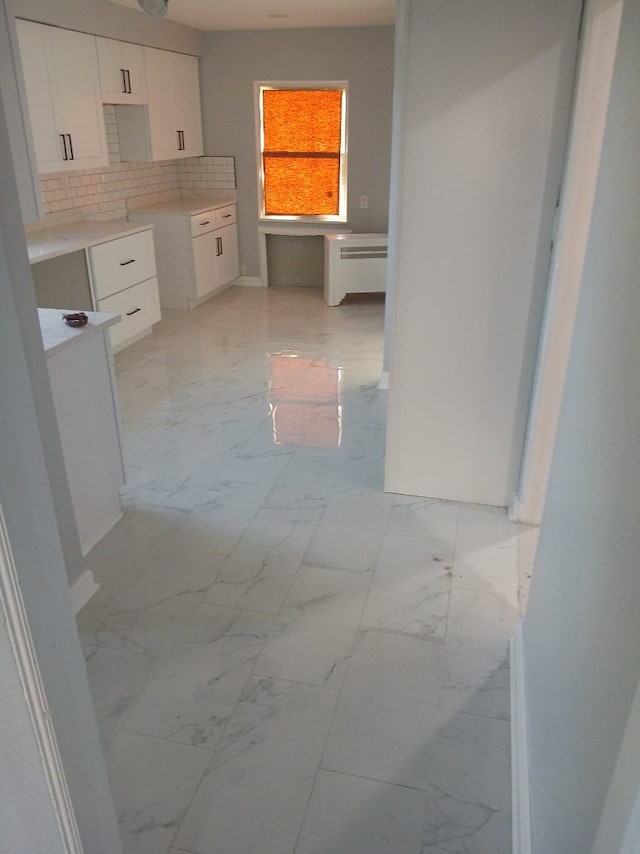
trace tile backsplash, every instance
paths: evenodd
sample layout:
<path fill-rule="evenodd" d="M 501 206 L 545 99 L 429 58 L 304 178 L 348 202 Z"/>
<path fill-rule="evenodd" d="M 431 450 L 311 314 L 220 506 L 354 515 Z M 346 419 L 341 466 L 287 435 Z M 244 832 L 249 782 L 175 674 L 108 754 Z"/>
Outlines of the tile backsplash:
<path fill-rule="evenodd" d="M 43 204 L 45 215 L 55 214 L 58 220 L 68 211 L 70 217 L 103 220 L 127 217 L 127 199 L 181 189 L 219 193 L 236 190 L 234 157 L 224 156 L 207 156 L 159 162 L 122 162 L 120 158 L 115 109 L 112 105 L 104 105 L 104 111 L 110 165 L 102 168 L 40 175 Z"/>

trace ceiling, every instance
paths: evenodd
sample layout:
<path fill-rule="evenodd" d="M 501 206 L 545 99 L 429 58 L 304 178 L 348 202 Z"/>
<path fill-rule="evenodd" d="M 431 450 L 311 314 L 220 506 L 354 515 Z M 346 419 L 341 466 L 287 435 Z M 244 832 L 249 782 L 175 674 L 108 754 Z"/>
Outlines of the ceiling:
<path fill-rule="evenodd" d="M 276 29 L 314 27 L 389 26 L 394 24 L 395 0 L 169 0 L 167 19 L 205 31 L 216 30 Z M 120 5 L 139 10 L 137 0 L 109 0 Z"/>

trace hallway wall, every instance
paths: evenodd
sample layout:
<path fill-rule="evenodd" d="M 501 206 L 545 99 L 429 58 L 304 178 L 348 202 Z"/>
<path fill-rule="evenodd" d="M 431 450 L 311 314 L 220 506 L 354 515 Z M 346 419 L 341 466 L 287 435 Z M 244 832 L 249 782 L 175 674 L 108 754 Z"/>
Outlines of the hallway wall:
<path fill-rule="evenodd" d="M 3 176 L 2 199 L 0 206 L 0 465 L 0 501 L 29 626 L 53 726 L 85 850 L 94 854 L 116 854 L 121 848 L 78 636 L 71 608 L 61 537 L 68 533 L 56 523 L 53 495 L 61 496 L 66 479 L 33 290 L 10 150 L 4 104 L 0 95 L 0 171 Z M 0 631 L 0 680 L 4 701 L 13 695 L 15 702 L 1 710 L 0 754 L 3 782 L 13 784 L 12 769 L 20 774 L 7 798 L 0 784 L 1 817 L 2 837 L 1 850 L 39 853 L 49 849 L 41 845 L 38 834 L 51 832 L 51 795 L 47 787 L 42 762 L 33 761 L 33 733 L 26 720 L 24 703 L 15 688 L 15 663 L 2 651 L 3 637 Z M 29 799 L 19 800 L 20 791 L 29 790 Z M 56 852 L 56 840 L 52 835 L 49 850 Z"/>
<path fill-rule="evenodd" d="M 524 631 L 525 673 L 527 693 L 534 854 L 585 854 L 590 853 L 640 676 L 640 621 L 637 616 L 640 591 L 638 510 L 640 505 L 640 397 L 638 393 L 640 294 L 640 241 L 640 111 L 637 105 L 637 84 L 640 79 L 640 0 L 626 0 L 584 271 L 545 512 Z M 620 850 L 612 841 L 609 852 Z"/>
<path fill-rule="evenodd" d="M 409 3 L 408 58 L 398 208 L 400 220 L 391 369 L 386 489 L 395 492 L 505 506 L 512 499 L 518 472 L 549 269 L 553 220 L 563 169 L 582 0 L 543 0 L 537 3 L 494 0 L 473 5 L 463 0 L 433 0 Z"/>

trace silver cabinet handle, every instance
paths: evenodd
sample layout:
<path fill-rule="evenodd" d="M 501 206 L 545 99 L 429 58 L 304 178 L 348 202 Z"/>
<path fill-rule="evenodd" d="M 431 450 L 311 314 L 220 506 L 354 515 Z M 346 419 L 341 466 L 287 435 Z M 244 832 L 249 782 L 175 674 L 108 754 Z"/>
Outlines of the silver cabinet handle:
<path fill-rule="evenodd" d="M 63 161 L 67 161 L 69 159 L 67 150 L 66 139 L 66 135 L 64 134 L 60 134 L 60 137 L 62 141 L 63 155 Z"/>
<path fill-rule="evenodd" d="M 122 93 L 127 93 L 127 91 L 126 70 L 123 68 L 120 69 L 122 81 Z"/>

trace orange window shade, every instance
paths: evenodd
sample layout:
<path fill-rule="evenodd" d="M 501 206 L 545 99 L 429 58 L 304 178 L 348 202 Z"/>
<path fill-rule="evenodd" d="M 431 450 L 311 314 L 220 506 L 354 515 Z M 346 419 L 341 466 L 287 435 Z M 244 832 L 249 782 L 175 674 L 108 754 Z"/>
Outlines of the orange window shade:
<path fill-rule="evenodd" d="M 263 90 L 263 112 L 264 152 L 277 152 L 340 153 L 341 143 L 342 90 Z"/>
<path fill-rule="evenodd" d="M 340 162 L 339 156 L 332 158 L 321 158 L 271 157 L 264 155 L 264 171 L 265 179 L 264 196 L 265 214 L 270 215 L 337 215 L 339 211 L 339 184 Z"/>
<path fill-rule="evenodd" d="M 340 215 L 340 188 L 343 90 L 311 90 L 263 89 L 262 95 L 264 203 L 264 214 L 270 216 Z"/>

